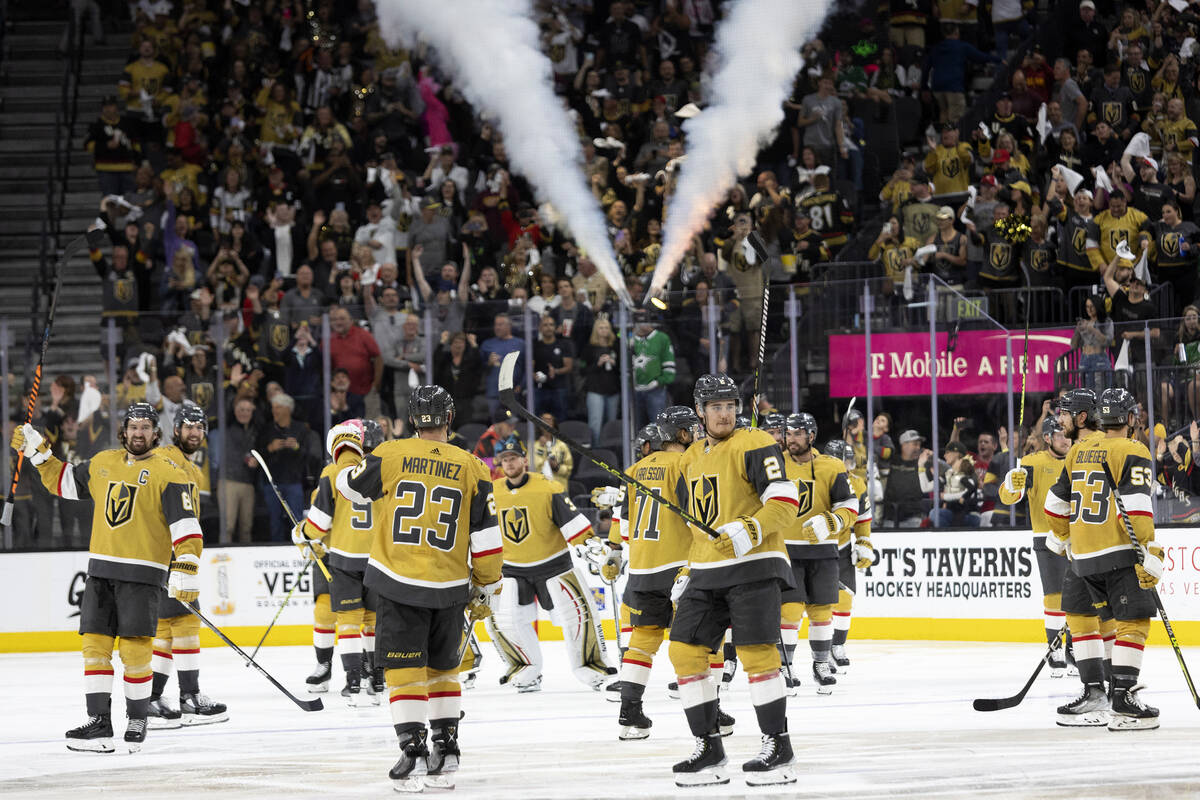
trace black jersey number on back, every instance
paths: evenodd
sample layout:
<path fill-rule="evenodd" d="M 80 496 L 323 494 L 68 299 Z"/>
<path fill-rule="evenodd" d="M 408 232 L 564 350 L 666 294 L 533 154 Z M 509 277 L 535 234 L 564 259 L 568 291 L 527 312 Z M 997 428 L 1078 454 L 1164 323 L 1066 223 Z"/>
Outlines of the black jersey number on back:
<path fill-rule="evenodd" d="M 1071 500 L 1072 512 L 1071 521 L 1092 524 L 1103 524 L 1108 521 L 1110 512 L 1108 486 L 1105 475 L 1101 472 L 1088 472 L 1079 470 L 1071 473 Z"/>
<path fill-rule="evenodd" d="M 447 552 L 453 548 L 456 540 L 459 515 L 462 503 L 462 492 L 457 488 L 440 485 L 429 491 L 423 483 L 412 481 L 402 481 L 397 484 L 395 496 L 398 501 L 408 497 L 407 502 L 396 506 L 393 517 L 393 540 L 396 544 L 419 545 L 423 536 L 430 546 Z M 442 508 L 437 517 L 438 528 L 422 528 L 417 521 L 425 515 L 427 498 L 432 505 Z"/>
<path fill-rule="evenodd" d="M 369 530 L 373 529 L 372 503 L 353 503 L 350 515 L 350 524 L 352 529 L 359 530 Z"/>
<path fill-rule="evenodd" d="M 633 538 L 642 538 L 648 541 L 655 541 L 660 538 L 659 521 L 660 506 L 659 502 L 639 493 L 637 497 L 637 513 L 633 533 Z M 656 495 L 661 493 L 657 487 L 653 490 Z M 646 522 L 643 528 L 643 518 Z"/>

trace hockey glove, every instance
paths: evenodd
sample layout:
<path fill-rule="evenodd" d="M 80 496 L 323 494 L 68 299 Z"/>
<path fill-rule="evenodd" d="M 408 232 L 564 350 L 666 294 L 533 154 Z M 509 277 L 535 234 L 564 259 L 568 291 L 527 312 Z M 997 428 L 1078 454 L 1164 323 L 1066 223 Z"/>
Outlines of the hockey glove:
<path fill-rule="evenodd" d="M 593 489 L 591 493 L 591 501 L 594 506 L 600 508 L 610 508 L 617 505 L 623 501 L 625 492 L 624 487 L 601 486 Z"/>
<path fill-rule="evenodd" d="M 1059 538 L 1055 533 L 1051 532 L 1046 534 L 1045 541 L 1047 549 L 1054 554 L 1062 556 L 1065 555 L 1068 543 L 1067 539 L 1063 538 Z"/>
<path fill-rule="evenodd" d="M 31 425 L 27 423 L 14 430 L 11 446 L 13 450 L 22 453 L 27 460 L 36 467 L 44 463 L 52 454 L 43 436 Z"/>
<path fill-rule="evenodd" d="M 468 605 L 468 610 L 472 623 L 492 616 L 495 610 L 495 605 L 498 601 L 502 585 L 502 581 L 497 581 L 481 586 L 472 584 L 472 598 Z"/>
<path fill-rule="evenodd" d="M 1020 496 L 1025 494 L 1027 474 L 1023 468 L 1018 467 L 1008 471 L 1004 476 L 1003 486 L 1009 493 Z"/>
<path fill-rule="evenodd" d="M 714 544 L 723 555 L 730 558 L 740 558 L 762 542 L 762 533 L 756 520 L 747 516 L 742 516 L 717 528 L 720 537 L 714 540 Z"/>
<path fill-rule="evenodd" d="M 198 575 L 199 560 L 197 556 L 189 553 L 180 555 L 171 562 L 168 583 L 168 594 L 182 603 L 194 602 L 198 597 L 200 587 Z"/>
<path fill-rule="evenodd" d="M 310 559 L 314 558 L 319 559 L 324 557 L 326 553 L 326 549 L 324 543 L 320 540 L 308 538 L 304 532 L 305 520 L 301 520 L 292 530 L 292 541 L 300 550 L 302 554 L 306 559 Z"/>
<path fill-rule="evenodd" d="M 688 567 L 683 567 L 677 572 L 671 589 L 670 596 L 671 602 L 677 605 L 681 597 L 684 593 L 690 580 L 690 571 Z"/>
<path fill-rule="evenodd" d="M 610 547 L 607 557 L 600 568 L 601 577 L 608 583 L 614 583 L 618 578 L 621 571 L 623 560 L 623 555 L 622 550 L 618 547 Z"/>
<path fill-rule="evenodd" d="M 841 518 L 830 512 L 820 512 L 809 517 L 802 525 L 804 534 L 814 542 L 819 543 L 836 538 L 843 526 Z"/>
<path fill-rule="evenodd" d="M 874 562 L 875 556 L 875 552 L 871 544 L 870 540 L 865 538 L 858 538 L 854 546 L 852 555 L 857 569 L 865 569 L 870 567 Z"/>
<path fill-rule="evenodd" d="M 1164 549 L 1153 543 L 1147 546 L 1141 546 L 1141 563 L 1134 566 L 1138 579 L 1139 585 L 1144 589 L 1152 589 L 1156 587 L 1164 571 L 1164 565 L 1161 558 Z"/>

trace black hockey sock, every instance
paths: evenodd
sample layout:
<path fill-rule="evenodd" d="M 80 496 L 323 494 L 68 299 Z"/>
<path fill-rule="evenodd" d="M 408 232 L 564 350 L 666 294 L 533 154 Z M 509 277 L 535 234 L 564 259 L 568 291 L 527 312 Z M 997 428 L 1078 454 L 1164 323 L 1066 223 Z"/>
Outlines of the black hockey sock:
<path fill-rule="evenodd" d="M 362 667 L 362 662 L 361 653 L 356 652 L 341 655 L 341 661 L 348 683 L 353 675 L 356 679 L 361 677 Z"/>
<path fill-rule="evenodd" d="M 841 646 L 845 644 L 847 640 L 848 632 L 847 630 L 835 630 L 831 641 L 833 646 Z"/>
<path fill-rule="evenodd" d="M 717 700 L 713 700 L 685 708 L 685 713 L 692 736 L 703 737 L 717 730 L 717 717 L 718 705 Z"/>
<path fill-rule="evenodd" d="M 170 677 L 168 673 L 154 672 L 153 677 L 151 699 L 157 699 L 161 696 Z"/>
<path fill-rule="evenodd" d="M 137 719 L 146 719 L 148 715 L 148 710 L 150 701 L 149 698 L 131 699 L 126 697 L 127 712 L 127 716 L 130 720 Z"/>
<path fill-rule="evenodd" d="M 184 695 L 195 694 L 199 692 L 199 670 L 184 670 L 180 669 L 178 673 L 179 688 L 181 696 Z"/>
<path fill-rule="evenodd" d="M 645 690 L 645 685 L 631 680 L 621 680 L 620 694 L 622 701 L 638 701 L 642 700 Z"/>
<path fill-rule="evenodd" d="M 331 663 L 333 655 L 333 648 L 331 647 L 326 648 L 318 647 L 314 647 L 317 662 L 321 664 L 327 664 Z"/>
<path fill-rule="evenodd" d="M 111 713 L 111 694 L 106 692 L 101 693 L 97 693 L 89 693 L 85 695 L 86 703 L 86 710 L 89 717 Z"/>
<path fill-rule="evenodd" d="M 786 699 L 782 698 L 763 704 L 754 706 L 755 711 L 760 730 L 765 734 L 774 734 L 786 731 Z"/>

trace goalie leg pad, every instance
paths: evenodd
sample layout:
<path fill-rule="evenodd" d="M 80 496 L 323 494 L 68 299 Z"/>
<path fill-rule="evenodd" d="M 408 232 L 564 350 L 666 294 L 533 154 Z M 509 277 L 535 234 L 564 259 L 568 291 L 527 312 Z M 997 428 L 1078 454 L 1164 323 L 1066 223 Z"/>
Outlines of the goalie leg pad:
<path fill-rule="evenodd" d="M 552 614 L 562 629 L 573 672 L 580 681 L 595 689 L 609 680 L 610 666 L 607 660 L 607 650 L 590 593 L 584 589 L 584 582 L 575 569 L 547 580 L 546 585 L 552 598 L 553 606 Z"/>
<path fill-rule="evenodd" d="M 523 676 L 514 684 L 520 686 L 532 684 L 540 679 L 542 668 L 542 655 L 536 631 L 532 628 L 537 616 L 537 608 L 534 602 L 521 603 L 519 581 L 514 578 L 504 578 L 498 606 L 495 613 L 485 623 L 494 644 L 502 660 L 509 666 L 508 677 L 515 677 L 519 670 Z"/>

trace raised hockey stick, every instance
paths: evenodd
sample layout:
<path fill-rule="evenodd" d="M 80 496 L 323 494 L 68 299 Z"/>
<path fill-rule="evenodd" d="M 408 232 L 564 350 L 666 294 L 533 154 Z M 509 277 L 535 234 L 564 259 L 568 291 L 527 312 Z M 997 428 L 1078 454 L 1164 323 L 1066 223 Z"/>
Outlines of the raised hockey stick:
<path fill-rule="evenodd" d="M 248 664 L 254 667 L 272 684 L 304 711 L 318 711 L 323 709 L 323 704 L 320 698 L 302 700 L 291 693 L 277 680 L 252 658 L 239 647 L 225 634 L 204 616 L 195 602 L 182 603 L 193 614 L 209 629 L 214 633 L 226 644 L 246 660 Z"/>
<path fill-rule="evenodd" d="M 303 577 L 309 570 L 316 559 L 309 559 L 294 583 L 292 587 L 283 599 L 276 614 L 268 626 L 260 640 L 251 654 L 251 658 L 257 655 L 265 640 L 275 625 L 282 613 L 283 609 L 287 607 L 292 595 L 299 586 Z M 249 666 L 249 661 L 245 666 Z"/>
<path fill-rule="evenodd" d="M 58 301 L 62 284 L 62 270 L 65 263 L 74 253 L 80 244 L 88 238 L 87 233 L 75 238 L 64 248 L 62 256 L 58 259 L 55 270 L 54 284 L 40 345 L 40 355 L 33 374 L 31 387 L 26 406 L 25 424 L 32 424 L 36 408 L 44 366 L 52 331 Z M 18 453 L 17 460 L 10 487 L 3 503 L 3 508 L 0 512 L 0 526 L 10 526 L 12 519 L 14 498 L 25 459 L 23 453 Z"/>
<path fill-rule="evenodd" d="M 759 419 L 759 404 L 762 390 L 761 383 L 764 366 L 769 304 L 770 286 L 769 267 L 767 263 L 767 254 L 764 243 L 758 233 L 753 231 L 746 237 L 748 242 L 758 258 L 763 274 L 762 305 L 756 369 L 755 369 L 751 423 L 752 427 L 757 427 Z"/>
<path fill-rule="evenodd" d="M 270 471 L 262 455 L 256 449 L 251 449 L 250 453 L 260 466 L 266 479 L 273 490 L 279 502 L 288 516 L 293 528 L 298 524 L 297 519 L 274 481 Z M 318 556 L 310 542 L 309 549 L 312 558 L 317 564 L 326 579 L 331 581 L 332 577 L 327 568 Z"/>
<path fill-rule="evenodd" d="M 1065 633 L 1065 628 L 1060 631 L 1039 662 L 1033 673 L 1019 692 L 1015 695 L 1010 697 L 997 699 L 977 699 L 972 702 L 974 710 L 980 712 L 988 712 L 1002 710 L 1014 707 L 1020 704 L 1034 683 L 1053 652 L 1059 648 Z"/>
<path fill-rule="evenodd" d="M 1194 703 L 1200 708 L 1200 698 L 1185 661 L 1172 626 L 1166 612 L 1157 589 L 1153 587 L 1150 591 L 1153 596 L 1158 612 L 1161 618 L 1170 643 L 1173 649 Z M 1137 552 L 1138 564 L 1142 563 L 1144 554 L 1117 488 L 1117 483 L 1107 462 L 1103 460 L 1101 463 L 1125 530 Z"/>

